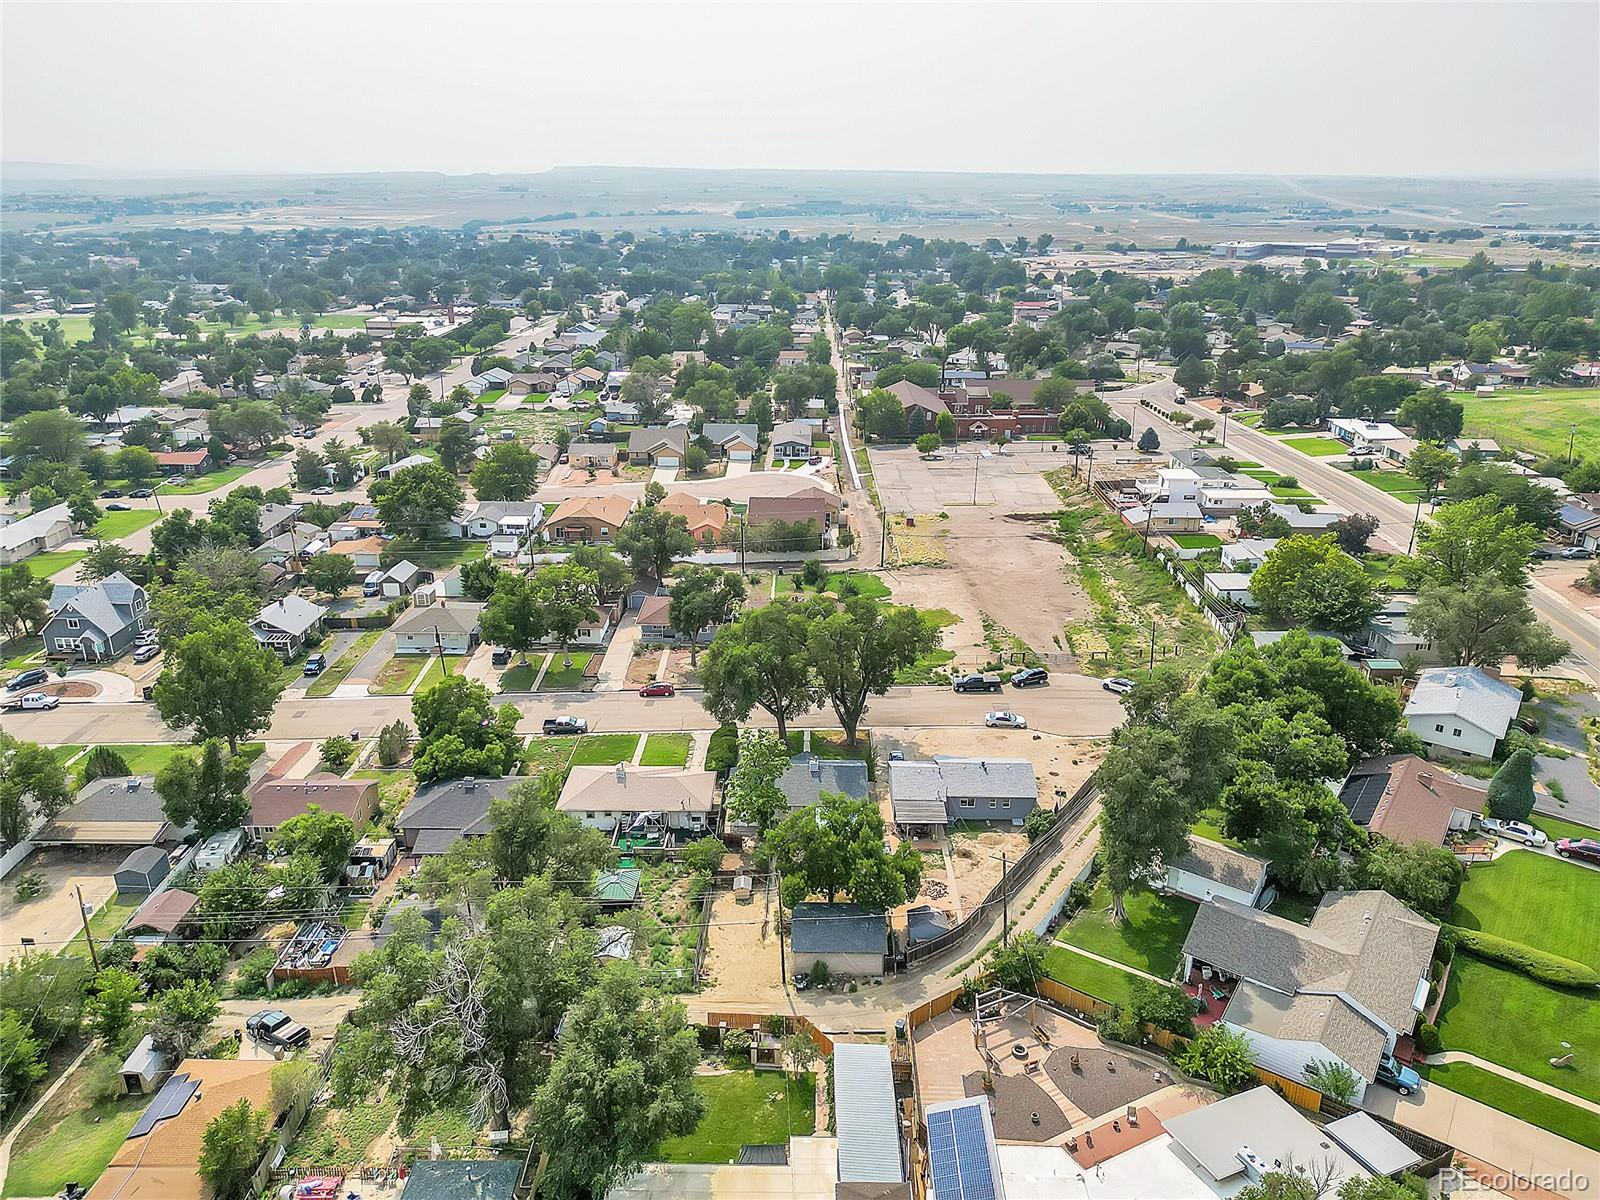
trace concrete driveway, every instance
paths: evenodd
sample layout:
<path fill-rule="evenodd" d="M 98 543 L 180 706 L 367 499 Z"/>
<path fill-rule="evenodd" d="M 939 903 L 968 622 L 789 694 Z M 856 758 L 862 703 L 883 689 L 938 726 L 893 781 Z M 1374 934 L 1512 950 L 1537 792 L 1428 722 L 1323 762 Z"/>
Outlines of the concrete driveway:
<path fill-rule="evenodd" d="M 366 696 L 367 685 L 373 682 L 382 668 L 394 655 L 396 640 L 392 633 L 384 632 L 335 690 L 334 695 L 341 699 L 351 696 Z"/>

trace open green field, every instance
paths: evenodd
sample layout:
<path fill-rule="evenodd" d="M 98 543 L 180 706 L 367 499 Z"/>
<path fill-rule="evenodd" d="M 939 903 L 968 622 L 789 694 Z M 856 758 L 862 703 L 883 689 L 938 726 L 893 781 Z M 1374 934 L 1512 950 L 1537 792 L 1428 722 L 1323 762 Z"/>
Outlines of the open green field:
<path fill-rule="evenodd" d="M 648 736 L 640 760 L 641 766 L 682 767 L 687 764 L 692 742 L 690 735 L 682 733 L 653 733 Z"/>
<path fill-rule="evenodd" d="M 416 565 L 432 569 L 446 568 L 484 557 L 488 549 L 487 542 L 468 540 L 447 540 L 420 542 L 405 538 L 395 538 L 385 546 L 384 562 L 408 560 Z"/>
<path fill-rule="evenodd" d="M 1208 549 L 1219 548 L 1224 543 L 1218 536 L 1210 534 L 1177 533 L 1169 535 L 1174 543 L 1182 549 Z"/>
<path fill-rule="evenodd" d="M 1600 1023 L 1595 1020 L 1597 1000 L 1595 993 L 1544 985 L 1515 970 L 1480 960 L 1463 950 L 1456 952 L 1438 1025 L 1445 1049 L 1465 1051 L 1589 1100 L 1600 1101 Z M 1548 1059 L 1567 1053 L 1561 1043 L 1568 1042 L 1576 1056 L 1574 1068 L 1550 1067 Z"/>
<path fill-rule="evenodd" d="M 1351 472 L 1351 477 L 1389 494 L 1405 502 L 1414 503 L 1423 495 L 1422 483 L 1401 471 L 1381 470 L 1375 468 L 1371 470 Z"/>
<path fill-rule="evenodd" d="M 1173 976 L 1182 960 L 1182 947 L 1198 905 L 1181 897 L 1161 896 L 1145 888 L 1132 892 L 1125 899 L 1127 918 L 1121 925 L 1113 925 L 1108 912 L 1112 898 L 1104 882 L 1098 883 L 1088 904 L 1059 932 L 1057 939 L 1163 979 Z"/>
<path fill-rule="evenodd" d="M 1574 448 L 1578 455 L 1592 458 L 1600 456 L 1600 391 L 1589 388 L 1501 388 L 1492 396 L 1480 397 L 1470 393 L 1452 392 L 1450 397 L 1463 405 L 1465 412 L 1464 438 L 1469 440 L 1473 435 L 1495 439 L 1503 448 L 1525 450 L 1541 454 L 1565 456 L 1576 424 Z"/>
<path fill-rule="evenodd" d="M 1283 438 L 1283 443 L 1313 457 L 1325 457 L 1345 455 L 1349 448 L 1337 439 L 1317 436 Z"/>
<path fill-rule="evenodd" d="M 1556 1098 L 1469 1063 L 1447 1063 L 1422 1068 L 1430 1086 L 1439 1086 L 1468 1097 L 1591 1149 L 1600 1150 L 1600 1116 L 1578 1106 Z"/>
<path fill-rule="evenodd" d="M 639 744 L 640 734 L 636 733 L 587 734 L 579 740 L 570 760 L 571 766 L 587 765 L 610 766 L 620 763 L 631 763 Z"/>
<path fill-rule="evenodd" d="M 812 1074 L 795 1077 L 785 1073 L 738 1068 L 724 1075 L 696 1075 L 693 1085 L 704 1101 L 704 1115 L 693 1133 L 661 1142 L 659 1161 L 686 1163 L 729 1163 L 737 1160 L 742 1145 L 786 1143 L 791 1136 L 808 1136 L 815 1131 L 816 1084 Z"/>
<path fill-rule="evenodd" d="M 160 514 L 155 509 L 136 509 L 123 512 L 107 512 L 95 526 L 93 532 L 95 537 L 106 541 L 110 541 L 125 537 L 153 523 L 159 518 Z"/>
<path fill-rule="evenodd" d="M 160 484 L 160 491 L 170 495 L 198 495 L 213 491 L 242 477 L 261 464 L 254 463 L 243 465 L 237 465 L 203 474 L 181 477 L 181 481 L 170 481 Z"/>
<path fill-rule="evenodd" d="M 539 691 L 571 690 L 579 687 L 584 676 L 584 672 L 595 655 L 589 652 L 574 651 L 567 657 L 558 652 L 552 655 L 550 664 L 539 686 Z"/>
<path fill-rule="evenodd" d="M 276 314 L 266 320 L 254 315 L 242 318 L 235 324 L 230 326 L 224 322 L 206 321 L 199 323 L 201 336 L 206 337 L 218 330 L 237 336 L 286 330 L 298 334 L 303 321 L 299 316 Z M 310 322 L 313 333 L 324 330 L 347 331 L 364 329 L 366 317 L 354 314 L 333 314 L 314 317 Z"/>
<path fill-rule="evenodd" d="M 1527 850 L 1514 850 L 1489 863 L 1473 864 L 1448 923 L 1479 930 L 1593 966 L 1600 965 L 1600 878 L 1579 866 Z"/>
<path fill-rule="evenodd" d="M 86 551 L 78 550 L 52 550 L 34 554 L 24 560 L 35 578 L 48 578 L 63 570 L 74 565 L 85 557 Z"/>
<path fill-rule="evenodd" d="M 56 317 L 31 314 L 5 318 L 20 322 L 34 337 L 42 340 L 43 331 L 51 320 L 57 321 L 67 344 L 93 340 L 92 315 L 67 315 Z"/>
<path fill-rule="evenodd" d="M 1052 944 L 1046 951 L 1045 964 L 1047 976 L 1087 994 L 1127 1008 L 1131 1001 L 1131 990 L 1137 976 L 1089 958 L 1059 944 Z"/>
<path fill-rule="evenodd" d="M 329 665 L 311 682 L 306 691 L 307 697 L 320 698 L 330 696 L 383 634 L 381 629 L 363 630 L 352 645 L 335 661 Z"/>

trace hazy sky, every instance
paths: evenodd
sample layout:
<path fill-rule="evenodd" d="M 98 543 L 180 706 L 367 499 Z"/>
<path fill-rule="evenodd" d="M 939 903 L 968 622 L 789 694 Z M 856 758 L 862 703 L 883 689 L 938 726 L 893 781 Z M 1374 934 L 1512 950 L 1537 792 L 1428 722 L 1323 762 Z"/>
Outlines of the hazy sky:
<path fill-rule="evenodd" d="M 1600 172 L 1600 3 L 1217 3 L 893 4 L 889 3 L 583 4 L 394 2 L 101 4 L 48 1 L 3 4 L 3 158 L 133 169 L 530 171 L 563 164 L 1086 172 L 1595 175 Z"/>

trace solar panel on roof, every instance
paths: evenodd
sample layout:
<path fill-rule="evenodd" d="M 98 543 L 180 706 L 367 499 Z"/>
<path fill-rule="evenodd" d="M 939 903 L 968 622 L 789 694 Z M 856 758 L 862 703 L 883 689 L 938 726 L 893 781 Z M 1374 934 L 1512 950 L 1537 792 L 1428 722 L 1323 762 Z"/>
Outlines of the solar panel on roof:
<path fill-rule="evenodd" d="M 187 1074 L 178 1074 L 168 1080 L 138 1120 L 128 1135 L 129 1139 L 149 1134 L 160 1121 L 174 1117 L 183 1111 L 189 1100 L 199 1088 L 199 1080 L 191 1081 Z"/>
<path fill-rule="evenodd" d="M 1388 772 L 1380 772 L 1356 777 L 1348 781 L 1340 793 L 1340 798 L 1355 823 L 1364 826 L 1368 824 L 1382 798 L 1390 780 Z"/>
<path fill-rule="evenodd" d="M 990 1141 L 983 1111 L 976 1103 L 928 1113 L 929 1161 L 935 1200 L 998 1200 Z"/>

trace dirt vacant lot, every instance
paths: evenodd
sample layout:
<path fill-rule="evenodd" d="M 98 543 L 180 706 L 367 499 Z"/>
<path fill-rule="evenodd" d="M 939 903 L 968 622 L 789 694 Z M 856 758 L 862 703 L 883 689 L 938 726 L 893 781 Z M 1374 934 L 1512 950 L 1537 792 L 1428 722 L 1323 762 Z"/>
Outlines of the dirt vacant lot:
<path fill-rule="evenodd" d="M 126 851 L 103 853 L 62 849 L 43 849 L 33 854 L 7 878 L 5 900 L 0 906 L 0 960 L 8 961 L 24 953 L 23 938 L 32 939 L 42 951 L 54 952 L 82 931 L 75 888 L 81 888 L 84 904 L 97 911 L 115 892 L 114 870 L 126 856 Z M 17 904 L 11 890 L 24 875 L 36 872 L 43 877 L 46 886 L 40 897 Z"/>

